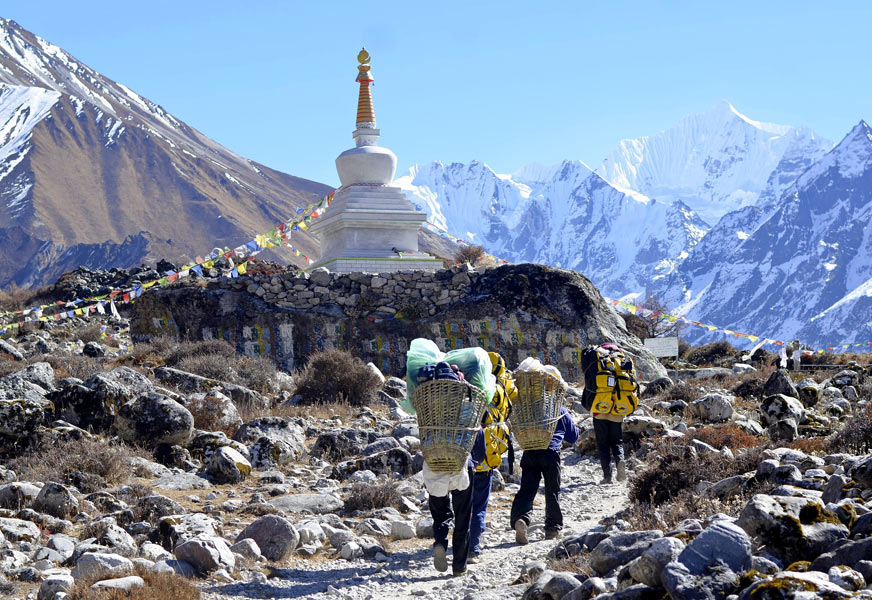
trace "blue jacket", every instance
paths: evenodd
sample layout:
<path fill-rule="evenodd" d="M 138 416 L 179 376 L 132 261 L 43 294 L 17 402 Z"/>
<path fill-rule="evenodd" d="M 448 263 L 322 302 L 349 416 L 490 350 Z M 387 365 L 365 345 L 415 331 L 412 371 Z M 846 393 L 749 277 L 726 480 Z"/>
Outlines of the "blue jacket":
<path fill-rule="evenodd" d="M 558 421 L 551 441 L 549 445 L 550 450 L 558 451 L 562 448 L 563 441 L 570 445 L 574 444 L 577 440 L 579 436 L 578 430 L 571 416 L 565 407 L 561 411 L 561 417 Z"/>
<path fill-rule="evenodd" d="M 468 462 L 468 467 L 474 469 L 478 465 L 483 462 L 486 456 L 486 444 L 483 430 L 479 428 Z"/>

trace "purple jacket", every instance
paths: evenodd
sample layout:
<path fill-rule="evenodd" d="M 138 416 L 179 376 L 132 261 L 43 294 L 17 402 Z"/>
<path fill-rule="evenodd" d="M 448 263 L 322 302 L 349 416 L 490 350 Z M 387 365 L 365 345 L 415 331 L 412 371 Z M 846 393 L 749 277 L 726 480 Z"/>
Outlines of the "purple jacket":
<path fill-rule="evenodd" d="M 559 451 L 564 441 L 570 445 L 574 444 L 577 440 L 579 436 L 578 430 L 571 416 L 566 408 L 561 408 L 561 417 L 558 421 L 553 436 L 549 445 L 549 450 Z"/>

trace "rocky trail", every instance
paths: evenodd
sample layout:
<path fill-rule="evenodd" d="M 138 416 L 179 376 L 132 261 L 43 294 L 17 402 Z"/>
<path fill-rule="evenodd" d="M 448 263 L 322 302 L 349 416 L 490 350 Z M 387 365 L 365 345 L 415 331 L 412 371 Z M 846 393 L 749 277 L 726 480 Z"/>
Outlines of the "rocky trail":
<path fill-rule="evenodd" d="M 384 562 L 376 563 L 366 559 L 348 561 L 297 559 L 292 567 L 275 569 L 266 581 L 207 586 L 203 590 L 205 598 L 217 600 L 232 598 L 341 598 L 350 600 L 435 598 L 450 599 L 519 598 L 529 586 L 529 581 L 516 582 L 527 565 L 535 567 L 560 540 L 544 540 L 544 502 L 541 488 L 534 505 L 533 521 L 529 529 L 530 543 L 526 546 L 517 545 L 509 525 L 509 507 L 519 485 L 510 483 L 505 489 L 492 494 L 488 512 L 487 530 L 483 536 L 485 547 L 479 563 L 470 565 L 466 575 L 459 577 L 437 572 L 433 566 L 431 547 L 432 540 L 417 539 L 392 553 Z M 596 461 L 569 450 L 563 450 L 563 463 L 561 503 L 565 521 L 563 537 L 581 533 L 595 526 L 603 518 L 613 515 L 627 506 L 626 482 L 599 486 L 602 473 Z"/>

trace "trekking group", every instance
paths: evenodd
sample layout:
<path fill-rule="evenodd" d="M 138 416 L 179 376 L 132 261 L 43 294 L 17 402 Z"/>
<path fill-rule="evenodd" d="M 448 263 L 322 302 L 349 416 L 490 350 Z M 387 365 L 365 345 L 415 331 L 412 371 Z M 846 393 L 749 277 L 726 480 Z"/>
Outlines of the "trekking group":
<path fill-rule="evenodd" d="M 493 393 L 477 427 L 465 465 L 455 472 L 437 471 L 428 464 L 426 451 L 423 475 L 433 522 L 433 558 L 436 571 L 445 572 L 448 568 L 448 535 L 453 523 L 451 567 L 455 576 L 464 575 L 468 564 L 477 563 L 485 547 L 482 542 L 494 471 L 502 466 L 504 454 L 508 454 L 507 466 L 510 474 L 515 462 L 510 424 L 515 427 L 512 411 L 518 400 L 515 378 L 501 355 L 491 351 L 484 360 L 482 349 L 475 349 L 490 371 Z M 623 452 L 622 421 L 635 410 L 638 402 L 638 385 L 632 360 L 615 343 L 585 348 L 580 359 L 585 382 L 581 403 L 591 414 L 598 453 L 603 473 L 600 485 L 625 480 L 627 475 Z M 562 404 L 552 417 L 543 420 L 551 441 L 529 450 L 522 442 L 520 485 L 511 505 L 510 522 L 517 544 L 527 544 L 535 497 L 544 479 L 545 504 L 544 527 L 545 539 L 556 539 L 563 527 L 563 516 L 559 500 L 561 485 L 561 447 L 575 445 L 580 433 L 569 411 Z M 414 370 L 406 375 L 411 387 L 409 406 L 415 386 L 431 380 L 448 379 L 472 384 L 482 381 L 481 377 L 468 375 L 452 361 L 450 354 L 440 356 L 443 360 L 418 367 L 410 358 L 406 368 Z M 557 378 L 566 389 L 558 370 L 527 358 L 517 369 L 529 368 L 529 363 Z"/>

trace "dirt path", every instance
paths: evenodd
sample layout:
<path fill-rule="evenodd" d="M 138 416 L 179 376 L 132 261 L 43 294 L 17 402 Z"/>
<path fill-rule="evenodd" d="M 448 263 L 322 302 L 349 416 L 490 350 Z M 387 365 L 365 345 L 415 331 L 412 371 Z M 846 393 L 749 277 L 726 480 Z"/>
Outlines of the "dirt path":
<path fill-rule="evenodd" d="M 544 541 L 544 501 L 541 492 L 536 498 L 528 546 L 516 546 L 513 532 L 509 528 L 509 506 L 518 486 L 514 485 L 492 495 L 488 513 L 488 528 L 484 535 L 485 547 L 479 564 L 470 565 L 468 574 L 458 578 L 436 572 L 432 563 L 431 540 L 413 540 L 407 548 L 397 550 L 383 563 L 367 560 L 349 562 L 341 559 L 321 561 L 300 561 L 294 567 L 280 570 L 281 577 L 271 577 L 265 582 L 238 583 L 204 587 L 205 595 L 209 599 L 246 598 L 340 598 L 352 600 L 375 600 L 425 598 L 452 599 L 518 598 L 528 585 L 511 585 L 528 561 L 541 560 L 558 542 L 554 540 Z M 601 473 L 597 462 L 564 450 L 561 502 L 565 522 L 564 535 L 583 531 L 597 524 L 601 518 L 615 513 L 627 506 L 626 484 L 598 485 Z"/>

